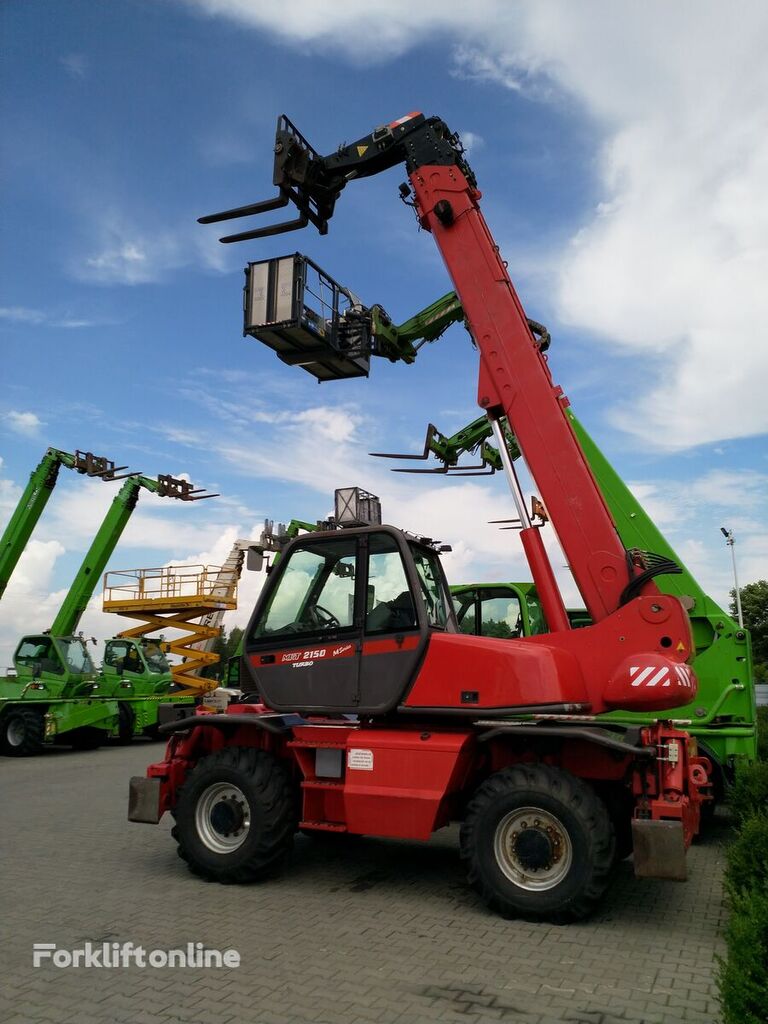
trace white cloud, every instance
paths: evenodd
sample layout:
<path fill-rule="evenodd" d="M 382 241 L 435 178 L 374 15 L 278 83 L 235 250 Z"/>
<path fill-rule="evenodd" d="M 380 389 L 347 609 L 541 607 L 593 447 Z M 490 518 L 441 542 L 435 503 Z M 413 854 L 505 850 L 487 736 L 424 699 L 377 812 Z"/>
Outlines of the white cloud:
<path fill-rule="evenodd" d="M 34 413 L 29 411 L 20 411 L 12 410 L 2 415 L 3 419 L 12 431 L 23 436 L 34 437 L 38 434 L 40 427 L 44 425 L 42 420 Z"/>
<path fill-rule="evenodd" d="M 72 52 L 64 55 L 59 58 L 60 63 L 70 77 L 80 80 L 85 79 L 88 71 L 88 61 L 84 54 Z"/>
<path fill-rule="evenodd" d="M 46 314 L 38 310 L 22 307 L 15 306 L 13 307 L 0 307 L 0 319 L 12 322 L 20 323 L 37 324 L 44 323 L 46 319 Z"/>
<path fill-rule="evenodd" d="M 11 663 L 12 654 L 18 641 L 23 634 L 49 628 L 64 595 L 50 590 L 57 561 L 64 553 L 65 549 L 61 543 L 54 540 L 46 542 L 34 539 L 27 544 L 0 603 L 0 672 Z"/>
<path fill-rule="evenodd" d="M 442 33 L 455 43 L 455 72 L 553 102 L 575 102 L 603 137 L 596 169 L 599 199 L 570 246 L 560 253 L 554 286 L 561 320 L 589 331 L 646 362 L 645 384 L 623 388 L 632 399 L 616 398 L 613 422 L 651 444 L 670 449 L 768 432 L 768 408 L 763 393 L 768 373 L 768 347 L 760 341 L 768 329 L 768 292 L 763 282 L 768 255 L 768 203 L 764 186 L 768 171 L 768 65 L 763 58 L 768 34 L 768 6 L 747 0 L 736 10 L 715 0 L 650 1 L 641 5 L 606 5 L 600 2 L 478 0 L 472 5 L 442 0 L 370 0 L 366 3 L 301 0 L 286 7 L 249 0 L 186 0 L 187 4 L 208 15 L 230 18 L 304 48 L 342 52 L 351 62 L 359 58 L 359 38 L 377 38 L 375 58 L 384 61 Z M 514 123 L 499 125 L 513 139 Z"/>
<path fill-rule="evenodd" d="M 417 5 L 405 0 L 337 0 L 332 5 L 318 0 L 296 0 L 288 5 L 264 3 L 259 0 L 183 0 L 187 5 L 211 16 L 223 16 L 250 27 L 266 30 L 289 42 L 316 45 L 336 52 L 340 52 L 356 63 L 380 62 L 403 53 L 427 35 L 433 36 L 436 30 L 447 32 L 463 25 L 479 28 L 499 17 L 504 7 L 496 0 L 476 0 L 470 7 L 455 0 L 425 0 Z M 360 46 L 360 39 L 375 40 L 375 46 Z"/>
<path fill-rule="evenodd" d="M 480 149 L 485 145 L 485 141 L 483 137 L 477 133 L 467 130 L 459 130 L 459 134 L 466 153 L 468 156 Z"/>
<path fill-rule="evenodd" d="M 452 70 L 454 77 L 500 85 L 505 88 L 539 98 L 547 95 L 547 90 L 536 73 L 538 69 L 534 66 L 528 68 L 522 67 L 519 59 L 516 55 L 494 54 L 485 49 L 463 45 L 458 45 L 454 52 L 454 66 Z"/>
<path fill-rule="evenodd" d="M 109 284 L 139 285 L 161 281 L 170 273 L 191 265 L 199 265 L 210 270 L 221 272 L 229 268 L 223 247 L 212 237 L 203 232 L 195 231 L 194 218 L 186 225 L 164 227 L 160 225 L 141 227 L 139 214 L 134 213 L 130 218 L 112 211 L 105 214 L 100 211 L 93 219 L 93 240 L 89 245 L 90 250 L 74 260 L 70 268 L 71 274 L 82 281 Z"/>
<path fill-rule="evenodd" d="M 36 309 L 16 306 L 12 307 L 0 307 L 0 320 L 4 320 L 10 323 L 23 324 L 34 326 L 54 327 L 71 329 L 103 325 L 111 321 L 99 320 L 76 316 L 67 313 L 59 315 Z"/>

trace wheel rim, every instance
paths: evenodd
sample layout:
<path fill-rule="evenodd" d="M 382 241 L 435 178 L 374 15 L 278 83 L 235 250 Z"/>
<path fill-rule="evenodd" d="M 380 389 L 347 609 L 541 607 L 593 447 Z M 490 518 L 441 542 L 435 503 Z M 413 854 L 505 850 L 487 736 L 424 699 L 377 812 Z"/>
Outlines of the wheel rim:
<path fill-rule="evenodd" d="M 556 816 L 545 810 L 533 807 L 523 807 L 511 811 L 502 818 L 497 827 L 494 838 L 494 852 L 497 864 L 507 879 L 524 890 L 538 892 L 552 889 L 562 881 L 569 871 L 572 860 L 572 846 L 570 838 L 563 824 Z"/>
<path fill-rule="evenodd" d="M 9 745 L 15 747 L 20 747 L 24 741 L 26 732 L 23 721 L 19 719 L 12 719 L 8 724 L 6 730 L 6 738 Z"/>
<path fill-rule="evenodd" d="M 213 852 L 223 854 L 234 852 L 245 842 L 251 825 L 250 810 L 247 800 L 241 789 L 230 783 L 221 782 L 210 785 L 200 796 L 195 811 L 195 824 L 198 835 L 206 847 Z"/>

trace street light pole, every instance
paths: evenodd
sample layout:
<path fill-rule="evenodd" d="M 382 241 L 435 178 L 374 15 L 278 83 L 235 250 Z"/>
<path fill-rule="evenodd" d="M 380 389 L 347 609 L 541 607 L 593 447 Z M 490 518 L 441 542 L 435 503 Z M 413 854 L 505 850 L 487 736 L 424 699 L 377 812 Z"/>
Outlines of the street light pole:
<path fill-rule="evenodd" d="M 744 625 L 739 585 L 738 581 L 737 568 L 734 545 L 735 541 L 733 531 L 725 528 L 721 526 L 721 531 L 726 538 L 726 542 L 731 551 L 732 558 L 735 589 L 735 600 L 739 625 L 742 630 Z"/>

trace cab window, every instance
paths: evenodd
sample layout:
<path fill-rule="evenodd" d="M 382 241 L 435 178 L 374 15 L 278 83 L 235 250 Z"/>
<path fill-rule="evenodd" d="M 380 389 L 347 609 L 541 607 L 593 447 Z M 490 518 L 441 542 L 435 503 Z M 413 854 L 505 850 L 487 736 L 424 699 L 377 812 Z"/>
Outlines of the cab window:
<path fill-rule="evenodd" d="M 524 627 L 520 600 L 517 594 L 505 587 L 499 587 L 465 591 L 454 596 L 454 606 L 461 633 L 508 639 L 524 636 Z"/>
<path fill-rule="evenodd" d="M 108 644 L 105 650 L 104 663 L 120 672 L 127 672 L 142 673 L 144 669 L 139 653 L 134 643 L 126 641 L 115 641 Z"/>
<path fill-rule="evenodd" d="M 528 613 L 530 625 L 530 635 L 540 635 L 548 632 L 547 624 L 538 598 L 529 594 L 526 599 L 528 608 Z"/>
<path fill-rule="evenodd" d="M 370 534 L 369 541 L 366 611 L 366 633 L 386 633 L 417 628 L 417 617 L 401 554 L 394 538 L 387 534 Z"/>
<path fill-rule="evenodd" d="M 453 602 L 460 632 L 469 635 L 475 635 L 477 632 L 476 615 L 476 593 L 473 591 L 465 591 L 453 597 Z"/>
<path fill-rule="evenodd" d="M 104 657 L 105 664 L 114 667 L 120 667 L 119 664 L 125 659 L 127 652 L 128 644 L 123 642 L 114 642 L 107 644 Z"/>
<path fill-rule="evenodd" d="M 356 578 L 356 539 L 340 537 L 295 549 L 283 567 L 277 585 L 261 618 L 256 624 L 252 639 L 272 637 L 290 640 L 293 636 L 353 627 Z"/>
<path fill-rule="evenodd" d="M 412 545 L 411 548 L 422 597 L 426 608 L 429 625 L 434 628 L 445 629 L 449 623 L 451 605 L 445 588 L 443 575 L 437 553 L 430 550 Z"/>
<path fill-rule="evenodd" d="M 50 637 L 30 637 L 21 643 L 14 659 L 18 665 L 31 668 L 39 667 L 39 671 L 58 674 L 63 673 L 63 665 Z"/>
<path fill-rule="evenodd" d="M 77 637 L 70 639 L 58 639 L 57 643 L 61 650 L 68 670 L 74 674 L 95 674 L 95 668 L 86 647 L 85 643 Z"/>
<path fill-rule="evenodd" d="M 480 617 L 480 634 L 484 636 L 503 638 L 518 638 L 523 635 L 521 606 L 517 595 L 502 591 L 490 591 L 486 597 L 482 592 L 479 605 Z"/>

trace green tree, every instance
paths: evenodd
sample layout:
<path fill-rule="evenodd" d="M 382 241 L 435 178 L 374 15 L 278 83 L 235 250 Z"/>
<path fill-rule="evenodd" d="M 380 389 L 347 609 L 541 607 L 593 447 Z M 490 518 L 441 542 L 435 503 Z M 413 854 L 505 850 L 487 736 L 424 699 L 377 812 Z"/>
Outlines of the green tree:
<path fill-rule="evenodd" d="M 504 620 L 487 619 L 482 622 L 481 627 L 483 636 L 507 639 L 512 636 L 512 631 L 508 623 Z"/>
<path fill-rule="evenodd" d="M 753 656 L 755 663 L 763 665 L 768 664 L 768 580 L 760 580 L 740 588 L 740 593 L 744 623 L 745 627 L 749 629 L 751 634 Z M 737 614 L 735 598 L 735 589 L 731 589 L 730 613 L 735 619 Z"/>
<path fill-rule="evenodd" d="M 225 661 L 234 656 L 237 652 L 243 636 L 243 630 L 239 627 L 233 627 L 226 639 L 226 652 L 222 659 Z"/>

